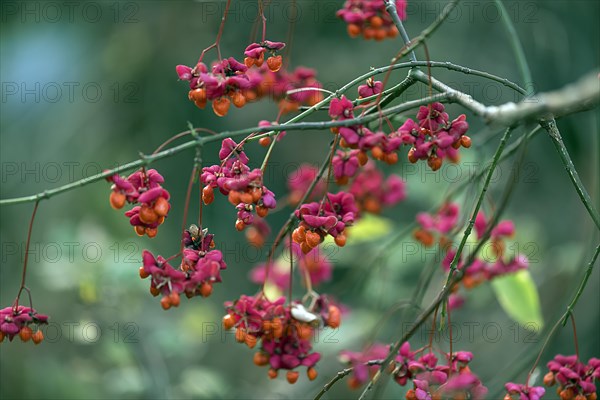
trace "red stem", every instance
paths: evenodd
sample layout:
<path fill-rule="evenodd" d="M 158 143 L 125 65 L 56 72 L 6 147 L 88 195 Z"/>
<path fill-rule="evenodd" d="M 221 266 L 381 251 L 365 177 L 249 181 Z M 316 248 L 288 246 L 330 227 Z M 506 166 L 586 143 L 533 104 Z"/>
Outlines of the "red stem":
<path fill-rule="evenodd" d="M 29 225 L 26 245 L 25 252 L 24 263 L 22 271 L 21 283 L 19 289 L 18 294 L 15 300 L 14 311 L 18 308 L 19 299 L 22 292 L 25 288 L 25 284 L 26 280 L 28 259 L 30 243 L 31 236 L 32 232 L 33 224 L 35 218 L 39 203 L 39 201 L 36 201 L 34 207 L 30 221 Z M 31 295 L 30 297 L 30 304 L 31 302 Z"/>
<path fill-rule="evenodd" d="M 202 196 L 203 192 L 203 188 L 201 184 L 199 186 L 199 209 L 198 226 L 201 231 L 202 229 L 202 225 L 203 207 L 203 200 Z"/>
<path fill-rule="evenodd" d="M 271 264 L 272 258 L 275 251 L 284 235 L 295 220 L 294 213 L 292 211 L 288 220 L 282 227 L 277 235 L 275 240 L 268 254 L 266 267 L 265 276 L 263 283 L 260 290 L 260 294 L 263 295 L 264 293 L 264 287 L 269 275 Z M 311 193 L 314 189 L 317 183 L 322 177 L 324 170 L 325 162 L 321 168 L 321 169 L 317 175 L 313 180 L 300 201 L 296 207 L 294 211 L 300 208 L 304 202 L 309 197 Z M 326 162 L 330 163 L 332 157 L 330 156 Z M 335 140 L 332 144 L 332 148 L 335 148 Z"/>
<path fill-rule="evenodd" d="M 163 149 L 163 148 L 177 139 L 188 135 L 192 133 L 189 131 L 185 131 L 187 132 L 183 132 L 179 133 L 168 139 L 164 142 L 158 147 L 157 146 L 156 150 L 151 154 L 154 155 Z"/>
<path fill-rule="evenodd" d="M 382 113 L 382 109 L 381 111 L 380 103 L 383 95 L 383 89 L 378 95 L 378 96 L 375 101 L 375 104 L 381 116 Z M 393 58 L 391 63 L 389 64 L 391 65 L 395 64 L 399 59 L 401 55 L 405 48 L 407 48 L 408 44 L 405 44 L 397 55 Z M 386 86 L 392 71 L 392 69 L 389 69 L 386 73 L 382 82 L 382 85 L 384 89 Z M 366 107 L 367 105 L 368 104 L 363 105 Z"/>
<path fill-rule="evenodd" d="M 451 317 L 451 313 L 449 307 L 447 307 L 448 322 L 449 338 L 449 351 L 450 355 L 449 360 L 449 369 L 451 369 L 453 357 L 453 341 L 452 332 Z"/>
<path fill-rule="evenodd" d="M 205 53 L 213 48 L 217 47 L 217 52 L 219 63 L 222 59 L 219 45 L 221 39 L 228 13 L 231 1 L 232 0 L 227 0 L 225 10 L 221 22 L 217 36 L 214 43 L 203 50 L 198 61 L 198 63 L 202 62 Z"/>
<path fill-rule="evenodd" d="M 391 133 L 392 131 L 393 133 L 394 129 L 393 125 L 390 120 L 386 115 L 385 117 L 384 115 L 383 120 L 384 118 L 388 125 L 388 127 L 390 130 Z M 381 131 L 381 127 L 380 125 L 380 129 Z M 381 126 L 381 123 L 380 124 Z"/>
<path fill-rule="evenodd" d="M 264 287 L 268 279 L 271 267 L 273 255 L 281 240 L 284 234 L 287 230 L 289 224 L 285 224 L 281 229 L 278 234 L 269 252 L 266 265 L 265 276 L 263 283 L 261 287 L 261 292 L 264 292 Z"/>
<path fill-rule="evenodd" d="M 292 234 L 291 232 L 288 234 L 289 238 L 290 266 L 289 281 L 288 298 L 288 302 L 291 307 L 293 288 L 293 249 Z"/>
<path fill-rule="evenodd" d="M 164 259 L 166 260 L 162 263 L 165 264 L 178 257 L 183 253 L 180 252 L 178 253 L 173 255 L 166 259 Z"/>
<path fill-rule="evenodd" d="M 184 245 L 183 240 L 186 228 L 186 224 L 189 205 L 190 198 L 195 176 L 197 172 L 197 167 L 194 165 L 189 181 L 185 201 L 183 219 L 181 231 L 181 238 L 180 253 L 183 254 Z"/>
<path fill-rule="evenodd" d="M 335 138 L 332 146 L 330 155 L 329 160 L 328 172 L 325 189 L 324 194 L 324 196 L 321 202 L 319 209 L 319 213 L 320 213 L 326 198 L 327 198 L 329 183 L 331 181 L 332 163 L 334 154 L 337 147 L 338 140 L 339 140 L 340 135 L 339 133 L 335 135 Z"/>
<path fill-rule="evenodd" d="M 241 149 L 246 142 L 258 134 L 259 133 L 255 132 L 247 136 L 241 141 L 236 146 L 227 157 L 221 161 L 221 167 L 223 167 L 228 160 L 234 155 L 241 150 Z"/>
<path fill-rule="evenodd" d="M 428 48 L 425 42 L 423 41 L 423 45 L 425 53 L 427 63 L 428 75 L 428 93 L 431 97 L 432 91 L 432 77 L 430 61 L 430 57 L 429 53 Z M 431 126 L 431 118 L 433 107 L 432 109 L 432 104 L 429 104 L 428 107 L 429 110 L 428 117 L 429 130 L 432 131 Z"/>
<path fill-rule="evenodd" d="M 437 317 L 439 307 L 440 306 L 436 307 L 433 318 L 432 328 L 429 339 L 429 345 L 428 345 L 430 352 L 432 351 L 432 347 L 433 339 L 435 333 Z"/>
<path fill-rule="evenodd" d="M 566 315 L 563 315 L 555 324 L 552 328 L 547 336 L 545 341 L 543 344 L 531 369 L 530 369 L 526 379 L 525 384 L 528 388 L 530 379 L 539 362 L 544 351 L 553 334 L 560 324 L 562 320 L 566 318 Z"/>
<path fill-rule="evenodd" d="M 291 6 L 294 10 L 292 14 L 288 31 L 287 35 L 287 39 L 286 48 L 284 55 L 284 65 L 286 70 L 290 64 L 291 60 L 291 53 L 293 42 L 293 37 L 295 28 L 295 24 L 297 16 L 296 7 L 296 0 L 291 0 Z"/>
<path fill-rule="evenodd" d="M 264 15 L 264 10 L 262 1 L 259 1 L 260 11 L 262 22 L 262 41 L 263 43 L 266 39 L 266 24 L 267 20 L 265 16 Z"/>
<path fill-rule="evenodd" d="M 572 323 L 574 338 L 575 350 L 577 358 L 577 361 L 579 361 L 579 350 L 577 333 L 575 320 L 574 318 L 573 311 L 572 313 L 571 311 L 570 316 Z"/>

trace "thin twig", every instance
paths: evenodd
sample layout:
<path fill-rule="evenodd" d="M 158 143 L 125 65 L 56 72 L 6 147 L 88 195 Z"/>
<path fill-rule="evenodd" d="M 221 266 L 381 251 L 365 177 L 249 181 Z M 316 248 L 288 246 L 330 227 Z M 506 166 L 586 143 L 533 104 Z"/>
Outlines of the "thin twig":
<path fill-rule="evenodd" d="M 548 121 L 541 121 L 540 124 L 548 133 L 554 145 L 574 187 L 581 200 L 598 229 L 600 230 L 600 217 L 593 204 L 593 202 L 578 174 L 564 143 L 554 120 Z"/>
<path fill-rule="evenodd" d="M 233 131 L 225 131 L 213 136 L 203 137 L 193 140 L 152 155 L 143 155 L 141 159 L 137 160 L 103 172 L 57 188 L 44 191 L 35 195 L 0 200 L 0 206 L 31 202 L 49 198 L 53 196 L 106 178 L 115 174 L 139 168 L 161 159 L 170 157 L 183 151 L 234 136 L 248 135 L 254 132 L 278 132 L 284 130 L 323 130 L 328 128 L 363 124 L 377 119 L 378 115 L 364 115 L 366 116 L 351 119 L 331 121 L 295 123 L 286 123 L 264 127 L 256 127 Z M 446 101 L 449 96 L 445 94 L 439 94 L 431 97 L 411 101 L 383 110 L 384 115 L 393 115 L 436 101 Z"/>
<path fill-rule="evenodd" d="M 403 40 L 406 46 L 409 46 L 411 41 L 406 31 L 398 14 L 396 4 L 396 0 L 386 0 L 386 10 L 391 17 Z M 416 63 L 417 59 L 414 50 L 409 51 L 409 58 Z"/>
<path fill-rule="evenodd" d="M 554 144 L 574 186 L 581 200 L 598 228 L 600 230 L 600 216 L 593 206 L 592 201 L 583 184 L 580 179 L 568 152 L 563 142 L 559 131 L 554 120 L 551 118 L 547 120 L 540 121 L 540 123 L 548 133 Z M 507 31 L 513 51 L 519 67 L 522 79 L 526 88 L 532 87 L 533 83 L 530 68 L 528 64 L 522 44 L 518 36 L 514 25 L 508 13 L 501 0 L 495 0 L 501 14 L 503 23 Z M 595 72 L 589 79 L 589 85 L 582 86 L 582 89 L 591 88 L 591 93 L 598 88 L 598 76 Z"/>
<path fill-rule="evenodd" d="M 600 86 L 598 82 L 598 71 L 592 71 L 572 84 L 551 92 L 537 94 L 518 103 L 510 102 L 497 106 L 486 106 L 475 100 L 469 95 L 453 88 L 435 79 L 428 76 L 420 70 L 410 70 L 413 77 L 425 84 L 431 83 L 436 90 L 443 93 L 447 93 L 451 96 L 451 100 L 458 103 L 478 116 L 482 117 L 486 123 L 502 126 L 509 126 L 530 121 L 539 121 L 541 117 L 549 120 L 553 117 L 561 116 L 595 107 L 600 101 Z"/>
<path fill-rule="evenodd" d="M 517 61 L 525 88 L 532 88 L 531 92 L 533 93 L 533 82 L 530 70 L 523 47 L 509 13 L 504 6 L 503 2 L 500 0 L 495 0 L 502 18 L 502 22 L 506 28 L 515 57 Z"/>
<path fill-rule="evenodd" d="M 314 400 L 318 400 L 322 398 L 323 395 L 333 387 L 333 385 L 351 373 L 355 368 L 351 367 L 340 371 L 326 384 L 324 386 L 318 394 L 314 398 Z M 380 365 L 384 361 L 382 360 L 371 360 L 363 364 L 367 366 Z"/>
<path fill-rule="evenodd" d="M 450 283 L 451 279 L 457 268 L 458 263 L 461 257 L 463 249 L 474 225 L 476 217 L 478 213 L 488 189 L 492 176 L 513 130 L 512 128 L 508 128 L 504 134 L 493 157 L 492 162 L 487 172 L 487 175 L 468 224 L 463 234 L 462 238 L 451 263 L 446 282 L 446 286 Z"/>
<path fill-rule="evenodd" d="M 416 37 L 410 40 L 410 45 L 406 46 L 397 56 L 397 59 L 399 59 L 413 51 L 415 49 L 432 34 L 435 32 L 448 17 L 460 0 L 453 0 L 448 3 L 432 24 L 425 29 Z"/>
<path fill-rule="evenodd" d="M 600 99 L 600 88 L 597 84 L 597 79 L 593 72 L 575 84 L 554 92 L 536 96 L 536 103 L 529 100 L 516 104 L 511 102 L 504 105 L 487 107 L 473 100 L 470 96 L 448 87 L 440 82 L 432 79 L 433 86 L 438 90 L 442 89 L 443 93 L 416 100 L 410 101 L 382 110 L 382 115 L 389 116 L 398 114 L 416 107 L 434 102 L 457 102 L 482 117 L 489 123 L 511 126 L 515 123 L 537 118 L 548 113 L 563 114 L 574 112 L 597 103 Z M 229 137 L 247 135 L 257 132 L 272 135 L 282 130 L 322 130 L 334 127 L 348 126 L 364 124 L 380 118 L 379 114 L 370 114 L 351 119 L 331 121 L 292 123 L 316 111 L 316 110 L 330 98 L 316 104 L 311 108 L 282 124 L 265 127 L 255 127 L 234 131 L 227 131 L 208 137 L 202 137 L 152 155 L 143 155 L 141 159 L 123 165 L 60 187 L 29 196 L 0 200 L 0 206 L 38 201 L 106 178 L 114 174 L 142 167 L 160 159 L 167 158 L 185 150 Z M 367 77 L 374 75 L 376 71 L 372 71 L 354 80 L 340 89 L 343 91 Z M 417 79 L 429 82 L 427 75 L 417 70 L 412 70 Z M 380 68 L 380 72 L 389 68 L 389 67 Z"/>
<path fill-rule="evenodd" d="M 330 155 L 328 153 L 317 174 L 311 183 L 298 203 L 297 207 L 293 210 L 279 232 L 268 254 L 267 259 L 266 269 L 264 282 L 261 290 L 264 290 L 264 286 L 268 278 L 269 272 L 271 265 L 272 258 L 276 249 L 284 235 L 289 231 L 292 224 L 296 217 L 295 214 L 296 209 L 302 205 L 308 198 L 311 194 L 314 188 L 322 177 L 330 161 Z M 331 146 L 335 146 L 333 142 Z"/>

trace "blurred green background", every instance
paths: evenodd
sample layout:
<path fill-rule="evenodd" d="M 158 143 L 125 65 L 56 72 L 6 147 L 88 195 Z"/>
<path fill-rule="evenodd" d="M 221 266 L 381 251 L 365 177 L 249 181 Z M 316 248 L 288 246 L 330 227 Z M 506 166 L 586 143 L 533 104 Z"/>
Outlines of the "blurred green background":
<path fill-rule="evenodd" d="M 154 398 L 311 398 L 341 367 L 336 354 L 343 349 L 358 350 L 372 338 L 389 343 L 407 327 L 398 312 L 380 322 L 387 309 L 410 298 L 420 272 L 435 255 L 427 252 L 406 253 L 414 243 L 408 236 L 393 244 L 390 259 L 372 264 L 380 237 L 357 248 L 329 254 L 336 263 L 333 281 L 319 289 L 332 294 L 352 309 L 337 332 L 326 331 L 314 345 L 323 355 L 317 380 L 309 383 L 304 375 L 293 387 L 282 378 L 270 382 L 265 369 L 253 366 L 251 349 L 235 344 L 232 335 L 221 331 L 222 302 L 257 291 L 246 275 L 253 265 L 264 260 L 266 253 L 251 248 L 234 228 L 235 213 L 222 197 L 205 210 L 204 219 L 229 265 L 210 299 L 195 298 L 166 313 L 148 292 L 148 282 L 138 279 L 142 248 L 165 255 L 177 252 L 185 191 L 194 155 L 192 151 L 155 163 L 172 195 L 173 209 L 155 240 L 135 236 L 125 217 L 108 206 L 109 184 L 101 182 L 41 202 L 32 237 L 28 281 L 36 309 L 51 316 L 43 345 L 5 341 L 0 347 L 0 397 L 57 399 Z M 251 104 L 219 120 L 210 110 L 199 111 L 187 98 L 187 84 L 176 80 L 175 64 L 193 64 L 201 51 L 214 40 L 225 1 L 2 2 L 0 37 L 1 118 L 1 199 L 31 194 L 71 182 L 150 152 L 175 133 L 187 129 L 187 123 L 219 131 L 255 126 L 260 119 L 276 119 L 276 105 L 269 101 Z M 542 132 L 530 143 L 505 217 L 516 220 L 516 246 L 531 258 L 531 272 L 540 294 L 542 315 L 547 325 L 553 323 L 573 294 L 599 237 L 569 181 L 552 144 Z M 599 1 L 515 1 L 505 3 L 525 48 L 537 90 L 555 90 L 598 66 L 600 45 Z M 372 67 L 386 65 L 401 46 L 399 39 L 377 42 L 348 39 L 344 23 L 334 18 L 343 1 L 299 1 L 290 64 L 315 68 L 324 87 L 333 90 Z M 454 347 L 475 352 L 472 368 L 495 394 L 507 377 L 523 382 L 531 362 L 517 365 L 538 349 L 544 339 L 511 320 L 500 307 L 488 283 L 468 293 L 466 305 L 451 317 L 463 330 Z M 518 70 L 496 8 L 491 0 L 461 3 L 451 18 L 427 44 L 431 60 L 448 61 L 483 70 L 520 82 Z M 407 181 L 408 200 L 384 213 L 397 232 L 414 220 L 415 213 L 435 207 L 449 188 L 489 161 L 500 137 L 468 113 L 474 145 L 458 167 L 444 167 L 437 176 L 422 166 L 407 166 L 405 160 L 387 171 L 401 174 Z M 31 204 L 1 208 L 0 306 L 10 306 L 18 289 Z M 599 128 L 598 109 L 561 119 L 558 123 L 579 172 L 598 208 Z M 285 177 L 301 162 L 320 163 L 332 136 L 328 132 L 304 131 L 289 133 L 273 154 L 266 183 L 281 199 L 285 192 Z M 580 352 L 583 361 L 600 354 L 599 273 L 596 269 L 576 310 Z M 240 57 L 249 40 L 256 13 L 255 1 L 234 1 L 221 44 L 222 55 Z M 436 77 L 490 105 L 519 99 L 504 86 L 449 71 L 433 70 Z M 431 23 L 446 2 L 409 0 L 407 31 L 414 36 Z M 274 1 L 268 9 L 267 39 L 285 41 L 291 16 L 290 2 Z M 559 331 L 540 361 L 542 366 L 554 353 L 575 353 L 571 328 Z M 489 210 L 500 197 L 514 165 L 502 163 L 485 206 Z M 246 147 L 253 165 L 259 166 L 265 150 L 254 144 Z M 353 394 L 340 382 L 328 398 L 345 398 Z M 206 163 L 217 160 L 218 143 L 204 149 Z M 390 383 L 383 397 L 398 398 L 405 390 Z M 288 213 L 283 211 L 269 218 L 276 231 Z M 428 93 L 420 86 L 402 98 L 415 98 Z M 471 205 L 476 192 L 473 188 L 460 197 Z M 406 71 L 394 71 L 389 83 L 401 81 Z M 437 288 L 444 276 L 438 270 L 432 287 Z M 195 199 L 190 210 L 190 222 L 196 219 Z M 426 329 L 415 336 L 415 345 L 426 336 Z M 449 106 L 451 116 L 462 112 L 458 106 Z M 427 293 L 425 306 L 435 294 L 434 288 Z M 313 120 L 327 119 L 325 112 L 314 115 Z M 447 350 L 447 339 L 437 344 Z"/>

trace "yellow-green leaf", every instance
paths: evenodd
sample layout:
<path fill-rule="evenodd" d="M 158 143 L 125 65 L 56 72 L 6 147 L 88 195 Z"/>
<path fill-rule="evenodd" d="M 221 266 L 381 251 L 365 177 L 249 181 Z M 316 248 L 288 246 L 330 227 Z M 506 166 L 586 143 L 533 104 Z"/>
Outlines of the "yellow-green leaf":
<path fill-rule="evenodd" d="M 543 324 L 538 291 L 528 270 L 521 270 L 519 272 L 496 278 L 492 280 L 491 284 L 498 300 L 503 309 L 512 319 L 521 324 L 532 323 L 536 324 L 539 329 Z"/>
<path fill-rule="evenodd" d="M 352 226 L 348 228 L 348 244 L 354 244 L 373 240 L 387 235 L 392 231 L 393 223 L 388 219 L 378 216 L 370 214 L 366 214 Z"/>

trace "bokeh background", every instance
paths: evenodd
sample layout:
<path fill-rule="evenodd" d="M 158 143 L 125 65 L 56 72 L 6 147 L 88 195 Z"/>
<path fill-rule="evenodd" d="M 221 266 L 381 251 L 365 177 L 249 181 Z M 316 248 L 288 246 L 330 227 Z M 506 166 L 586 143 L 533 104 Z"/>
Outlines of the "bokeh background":
<path fill-rule="evenodd" d="M 407 180 L 408 199 L 383 214 L 391 223 L 390 232 L 373 233 L 373 240 L 329 255 L 336 263 L 333 280 L 319 289 L 335 296 L 351 309 L 339 330 L 321 335 L 314 347 L 323 354 L 317 381 L 309 383 L 304 375 L 293 387 L 282 378 L 269 382 L 265 369 L 253 366 L 251 351 L 220 329 L 224 301 L 257 291 L 247 277 L 250 267 L 265 259 L 265 251 L 252 249 L 234 228 L 235 213 L 222 197 L 205 210 L 204 219 L 228 261 L 223 282 L 208 299 L 195 298 L 166 313 L 148 292 L 148 282 L 137 277 L 143 248 L 165 255 L 177 252 L 185 191 L 194 155 L 192 151 L 156 163 L 172 196 L 173 211 L 155 239 L 136 237 L 123 214 L 108 207 L 109 185 L 103 181 L 41 202 L 32 237 L 28 281 L 36 309 L 51 316 L 43 345 L 5 341 L 0 347 L 0 397 L 33 399 L 180 398 L 311 398 L 342 366 L 337 357 L 341 349 L 359 350 L 372 339 L 387 343 L 398 337 L 414 313 L 383 314 L 410 297 L 420 273 L 436 255 L 419 251 L 407 254 L 414 242 L 409 236 L 391 244 L 390 257 L 373 263 L 379 244 L 414 220 L 414 215 L 437 205 L 447 190 L 487 163 L 500 137 L 468 113 L 474 147 L 464 153 L 460 168 L 432 174 L 422 165 L 415 169 L 404 161 L 386 171 L 399 174 Z M 187 84 L 176 81 L 175 64 L 193 64 L 202 49 L 214 41 L 225 1 L 146 1 L 2 2 L 0 35 L 1 115 L 1 199 L 41 192 L 135 159 L 140 152 L 149 153 L 173 134 L 187 129 L 187 123 L 219 131 L 255 126 L 260 119 L 275 119 L 277 105 L 267 100 L 230 111 L 228 118 L 216 118 L 210 110 L 200 111 L 187 98 Z M 569 181 L 550 140 L 542 132 L 528 146 L 505 217 L 516 220 L 515 246 L 530 257 L 532 276 L 539 292 L 544 325 L 535 330 L 544 333 L 567 305 L 599 238 Z M 554 90 L 599 67 L 600 3 L 593 1 L 510 1 L 505 3 L 525 48 L 537 90 Z M 334 18 L 343 1 L 299 0 L 290 63 L 315 68 L 324 87 L 333 90 L 372 67 L 386 65 L 401 46 L 399 39 L 380 42 L 348 39 L 344 23 Z M 462 332 L 454 347 L 475 352 L 473 369 L 496 395 L 507 377 L 522 381 L 544 337 L 513 321 L 502 309 L 487 283 L 468 293 L 466 306 L 452 315 Z M 493 1 L 465 1 L 427 44 L 432 60 L 454 62 L 520 81 L 518 68 Z M 28 223 L 33 204 L 0 208 L 0 306 L 10 306 L 18 289 Z M 599 115 L 597 109 L 561 119 L 558 124 L 584 183 L 598 206 Z M 301 162 L 320 163 L 331 138 L 329 132 L 304 131 L 289 133 L 273 154 L 266 184 L 280 197 L 284 197 L 286 176 Z M 600 355 L 599 272 L 597 267 L 575 312 L 582 359 Z M 221 44 L 222 55 L 240 57 L 250 38 L 257 8 L 255 1 L 234 1 Z M 434 70 L 435 76 L 489 105 L 518 99 L 510 90 L 495 83 L 449 71 Z M 409 0 L 407 31 L 414 36 L 431 23 L 446 2 Z M 269 40 L 285 40 L 291 17 L 290 2 L 273 0 L 267 10 Z M 569 328 L 559 331 L 543 355 L 540 366 L 557 353 L 574 353 L 573 334 Z M 511 161 L 501 164 L 485 206 L 489 211 L 498 200 L 514 167 Z M 329 399 L 356 396 L 341 382 L 329 393 Z M 259 165 L 265 150 L 254 144 L 246 149 L 254 165 Z M 400 398 L 405 389 L 390 383 L 382 396 Z M 204 160 L 215 161 L 218 143 L 205 148 Z M 277 230 L 288 212 L 279 212 L 268 219 Z M 471 205 L 477 190 L 466 190 L 459 199 Z M 426 89 L 410 90 L 403 99 L 426 95 Z M 390 82 L 402 80 L 406 71 L 395 71 Z M 443 276 L 439 270 L 432 283 L 438 288 Z M 193 200 L 189 220 L 195 220 L 197 211 Z M 456 106 L 449 106 L 451 116 L 463 112 Z M 311 120 L 327 119 L 326 113 L 316 113 Z M 426 294 L 425 306 L 435 294 L 434 288 Z M 427 335 L 422 330 L 414 339 L 417 344 Z M 437 345 L 447 349 L 447 340 L 441 339 Z"/>

